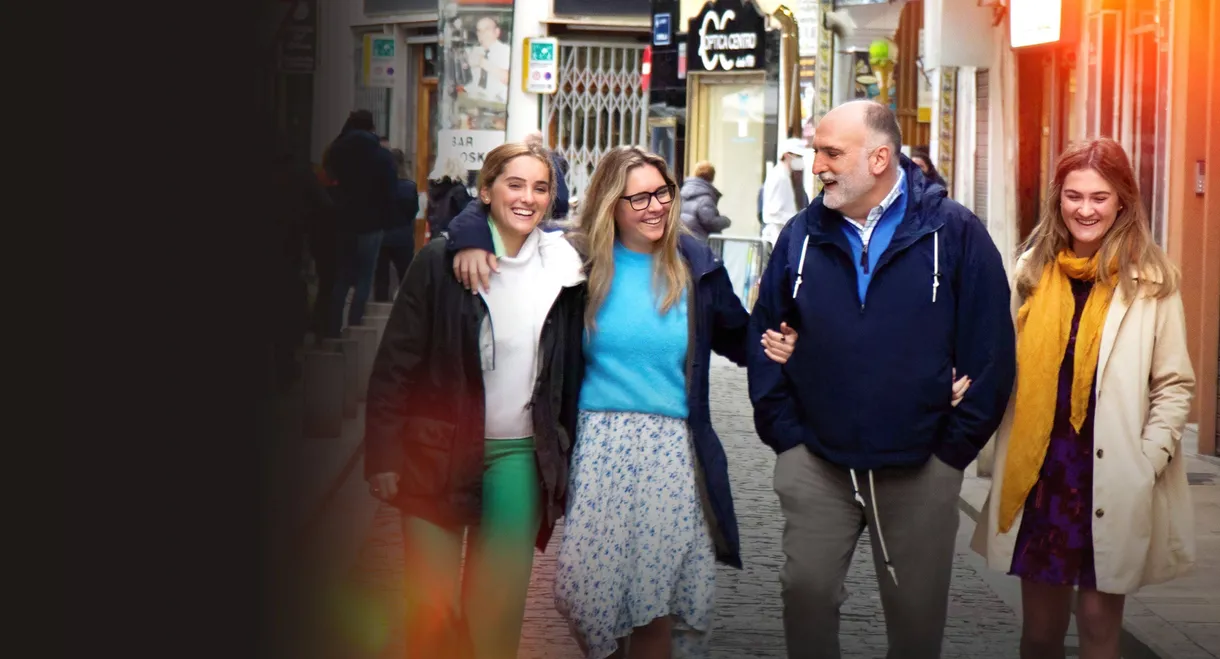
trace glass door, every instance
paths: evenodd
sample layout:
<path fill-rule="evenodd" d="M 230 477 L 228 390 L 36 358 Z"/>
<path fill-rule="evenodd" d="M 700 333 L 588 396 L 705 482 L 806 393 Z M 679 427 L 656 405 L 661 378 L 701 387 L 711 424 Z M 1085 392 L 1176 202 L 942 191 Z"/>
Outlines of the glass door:
<path fill-rule="evenodd" d="M 722 232 L 723 237 L 709 240 L 709 245 L 720 254 L 736 293 L 748 308 L 752 305 L 767 253 L 760 237 L 759 197 L 765 178 L 767 112 L 765 76 L 761 73 L 719 75 L 703 73 L 690 76 L 687 125 L 688 159 L 684 168 L 691 173 L 699 161 L 709 161 L 715 170 L 713 185 L 722 195 L 718 203 L 718 212 L 733 223 Z"/>
<path fill-rule="evenodd" d="M 699 160 L 710 161 L 716 172 L 714 185 L 723 195 L 719 203 L 719 212 L 732 220 L 732 225 L 723 232 L 730 236 L 758 237 L 761 229 L 758 214 L 758 194 L 765 178 L 764 140 L 766 123 L 765 84 L 762 76 L 727 76 L 718 79 L 702 73 L 697 78 L 700 123 L 688 126 L 688 132 L 697 131 L 698 154 L 696 162 L 687 162 L 686 170 L 691 171 Z"/>

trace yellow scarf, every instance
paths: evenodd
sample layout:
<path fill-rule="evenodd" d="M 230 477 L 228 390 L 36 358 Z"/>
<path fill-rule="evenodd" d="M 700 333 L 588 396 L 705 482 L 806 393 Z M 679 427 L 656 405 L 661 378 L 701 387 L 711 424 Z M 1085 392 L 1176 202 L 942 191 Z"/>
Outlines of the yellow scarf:
<path fill-rule="evenodd" d="M 1034 292 L 1019 309 L 1017 319 L 1017 382 L 1013 424 L 1006 458 L 998 521 L 1000 533 L 1008 532 L 1037 480 L 1049 443 L 1056 407 L 1059 372 L 1070 334 L 1076 304 L 1069 279 L 1097 280 L 1097 256 L 1082 259 L 1069 250 L 1063 250 L 1056 261 L 1047 265 Z M 1071 425 L 1078 433 L 1086 417 L 1098 359 L 1103 326 L 1114 291 L 1115 278 L 1111 276 L 1096 281 L 1084 306 L 1076 338 L 1071 396 Z"/>

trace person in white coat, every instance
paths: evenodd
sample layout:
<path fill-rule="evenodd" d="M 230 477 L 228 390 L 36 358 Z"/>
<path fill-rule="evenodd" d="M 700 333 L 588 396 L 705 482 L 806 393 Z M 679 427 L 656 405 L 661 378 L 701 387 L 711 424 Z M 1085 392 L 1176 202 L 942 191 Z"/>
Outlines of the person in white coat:
<path fill-rule="evenodd" d="M 783 154 L 780 160 L 769 172 L 764 183 L 763 200 L 763 221 L 762 236 L 773 248 L 781 231 L 788 221 L 800 211 L 797 202 L 798 195 L 794 187 L 792 173 L 804 171 L 803 153 L 806 149 L 804 141 L 799 138 L 788 138 L 782 144 Z"/>
<path fill-rule="evenodd" d="M 1072 145 L 1060 158 L 1041 219 L 1015 267 L 1012 304 L 1017 333 L 1017 385 L 995 439 L 997 468 L 972 545 L 992 567 L 1022 579 L 1023 622 L 1021 658 L 1063 658 L 1074 588 L 1077 592 L 1076 616 L 1082 659 L 1118 659 L 1125 596 L 1146 585 L 1165 582 L 1185 574 L 1194 564 L 1193 516 L 1180 439 L 1190 410 L 1195 380 L 1187 348 L 1178 270 L 1151 238 L 1148 220 L 1128 158 L 1117 141 L 1100 139 Z"/>

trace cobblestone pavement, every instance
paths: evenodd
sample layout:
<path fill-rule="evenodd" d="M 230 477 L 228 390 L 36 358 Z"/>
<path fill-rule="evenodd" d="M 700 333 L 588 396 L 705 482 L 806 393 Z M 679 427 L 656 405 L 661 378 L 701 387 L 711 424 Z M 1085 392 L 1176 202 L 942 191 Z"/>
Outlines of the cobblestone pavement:
<path fill-rule="evenodd" d="M 721 566 L 718 581 L 716 626 L 713 635 L 713 657 L 720 659 L 785 657 L 778 575 L 783 560 L 780 545 L 782 518 L 771 484 L 774 455 L 754 434 L 744 369 L 719 365 L 712 372 L 712 419 L 727 451 L 743 546 L 744 570 Z M 1019 618 L 987 584 L 966 544 L 974 524 L 962 515 L 943 657 L 956 659 L 970 657 L 1017 657 Z M 350 591 L 369 614 L 359 633 L 365 652 L 348 651 L 344 657 L 402 657 L 404 645 L 396 600 L 403 574 L 399 551 L 401 539 L 397 516 L 391 507 L 382 506 L 356 565 L 348 575 Z M 869 543 L 866 535 L 858 546 L 848 578 L 849 600 L 843 605 L 841 630 L 844 658 L 883 658 L 886 650 L 884 619 L 878 594 Z M 519 657 L 523 659 L 568 659 L 580 656 L 564 622 L 554 611 L 550 587 L 558 544 L 554 539 L 549 552 L 536 558 Z"/>

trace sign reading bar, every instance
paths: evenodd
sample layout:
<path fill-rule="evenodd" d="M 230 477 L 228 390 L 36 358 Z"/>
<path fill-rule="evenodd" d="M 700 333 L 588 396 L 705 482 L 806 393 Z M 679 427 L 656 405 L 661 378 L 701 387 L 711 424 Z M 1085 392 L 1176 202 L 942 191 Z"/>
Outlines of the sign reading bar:
<path fill-rule="evenodd" d="M 481 169 L 487 153 L 505 142 L 505 134 L 501 131 L 477 130 L 440 130 L 438 134 L 439 149 L 455 158 L 468 170 L 477 170 Z"/>
<path fill-rule="evenodd" d="M 706 4 L 700 14 L 690 20 L 687 37 L 688 66 L 692 72 L 734 71 L 760 69 L 764 67 L 766 25 L 764 16 L 753 0 L 720 0 Z"/>
<path fill-rule="evenodd" d="M 1009 8 L 1010 33 L 1011 47 L 1018 48 L 1060 42 L 1063 12 L 1062 0 L 1023 0 L 1011 4 Z"/>

